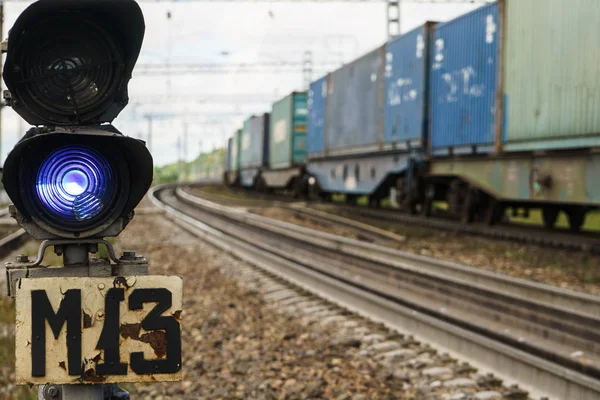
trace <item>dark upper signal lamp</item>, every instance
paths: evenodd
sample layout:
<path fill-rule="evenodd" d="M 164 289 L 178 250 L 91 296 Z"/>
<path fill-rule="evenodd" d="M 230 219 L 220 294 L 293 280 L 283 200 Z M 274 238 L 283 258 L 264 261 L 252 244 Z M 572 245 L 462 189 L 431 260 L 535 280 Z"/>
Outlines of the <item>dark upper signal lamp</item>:
<path fill-rule="evenodd" d="M 152 181 L 153 165 L 151 156 L 143 142 L 125 136 L 110 124 L 128 103 L 128 85 L 140 51 L 145 29 L 142 12 L 134 0 L 41 0 L 33 4 L 22 13 L 9 33 L 4 78 L 9 91 L 6 97 L 13 109 L 30 124 L 35 125 L 15 147 L 6 159 L 2 182 L 14 205 L 14 215 L 22 226 L 36 239 L 74 239 L 117 236 L 131 219 L 136 205 L 141 201 Z"/>

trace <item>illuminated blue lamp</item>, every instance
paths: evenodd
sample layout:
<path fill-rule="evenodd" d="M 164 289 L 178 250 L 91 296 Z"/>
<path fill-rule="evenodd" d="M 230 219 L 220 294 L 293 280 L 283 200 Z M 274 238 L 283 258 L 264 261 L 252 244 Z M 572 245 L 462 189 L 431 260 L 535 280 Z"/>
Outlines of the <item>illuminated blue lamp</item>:
<path fill-rule="evenodd" d="M 36 183 L 36 193 L 39 201 L 50 215 L 66 223 L 76 223 L 90 220 L 101 213 L 111 202 L 115 194 L 115 179 L 113 169 L 105 157 L 90 147 L 79 145 L 66 145 L 54 151 L 43 160 L 37 174 Z"/>

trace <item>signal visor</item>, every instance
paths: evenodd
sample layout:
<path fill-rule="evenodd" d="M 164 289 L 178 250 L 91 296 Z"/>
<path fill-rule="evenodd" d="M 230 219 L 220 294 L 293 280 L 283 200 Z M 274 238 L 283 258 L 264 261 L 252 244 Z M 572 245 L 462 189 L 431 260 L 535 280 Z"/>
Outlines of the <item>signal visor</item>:
<path fill-rule="evenodd" d="M 13 200 L 19 222 L 35 239 L 80 238 L 117 236 L 131 219 L 136 205 L 141 201 L 152 181 L 153 162 L 144 142 L 124 136 L 111 126 L 91 128 L 59 129 L 49 132 L 41 128 L 33 128 L 9 155 L 5 163 L 5 171 L 11 171 L 3 175 L 3 183 L 9 197 Z"/>

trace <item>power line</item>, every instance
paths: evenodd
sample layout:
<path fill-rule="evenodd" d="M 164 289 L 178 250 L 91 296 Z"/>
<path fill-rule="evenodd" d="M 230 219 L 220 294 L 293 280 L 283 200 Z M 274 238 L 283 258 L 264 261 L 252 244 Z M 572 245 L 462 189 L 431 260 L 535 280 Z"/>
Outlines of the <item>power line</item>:
<path fill-rule="evenodd" d="M 239 2 L 266 3 L 387 3 L 389 0 L 137 0 L 138 2 L 147 3 L 166 3 L 170 4 L 179 3 L 228 3 Z M 402 3 L 431 4 L 465 4 L 488 3 L 493 2 L 497 0 L 401 0 Z M 12 3 L 32 3 L 32 0 L 3 0 L 3 2 Z"/>
<path fill-rule="evenodd" d="M 278 99 L 272 94 L 267 93 L 249 94 L 245 93 L 201 94 L 187 94 L 166 96 L 159 94 L 153 95 L 131 96 L 132 105 L 140 106 L 148 104 L 180 104 L 184 103 L 205 104 L 209 103 L 218 104 L 223 104 L 262 103 L 271 102 Z"/>
<path fill-rule="evenodd" d="M 298 73 L 302 71 L 305 66 L 303 61 L 294 62 L 284 61 L 265 61 L 267 62 L 244 63 L 197 63 L 175 64 L 161 64 L 157 63 L 143 64 L 138 64 L 133 73 L 137 75 L 196 74 L 228 74 L 251 73 Z M 313 71 L 323 72 L 324 73 L 340 67 L 342 63 L 336 62 L 324 62 L 313 67 Z"/>

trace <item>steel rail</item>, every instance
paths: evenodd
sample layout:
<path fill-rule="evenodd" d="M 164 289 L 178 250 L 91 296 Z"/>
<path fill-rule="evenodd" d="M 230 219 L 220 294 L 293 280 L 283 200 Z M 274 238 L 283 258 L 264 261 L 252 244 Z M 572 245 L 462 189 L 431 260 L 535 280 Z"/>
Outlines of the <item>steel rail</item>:
<path fill-rule="evenodd" d="M 285 205 L 287 197 L 272 195 L 263 196 L 259 199 L 237 200 L 241 204 L 245 202 L 252 203 L 260 201 L 267 201 L 282 202 L 281 207 L 292 209 L 309 214 L 311 205 L 316 204 L 319 210 L 328 213 L 322 217 L 333 221 L 338 215 L 327 211 L 334 206 L 336 211 L 342 210 L 352 213 L 352 217 L 343 216 L 348 219 L 357 220 L 357 216 L 367 223 L 374 226 L 402 224 L 408 224 L 422 226 L 429 228 L 487 237 L 494 239 L 507 240 L 522 243 L 527 243 L 566 249 L 586 251 L 596 254 L 600 254 L 600 237 L 592 237 L 588 234 L 582 233 L 575 234 L 570 232 L 552 231 L 522 224 L 513 226 L 505 225 L 490 226 L 479 223 L 469 224 L 462 224 L 450 219 L 438 217 L 431 217 L 427 218 L 390 209 L 373 209 L 362 206 L 354 205 L 313 202 L 302 204 Z M 201 186 L 194 186 L 194 190 L 201 190 Z"/>
<path fill-rule="evenodd" d="M 5 257 L 9 255 L 13 251 L 17 249 L 26 243 L 31 237 L 22 229 L 20 229 L 8 235 L 7 235 L 0 239 L 0 257 Z"/>
<path fill-rule="evenodd" d="M 224 215 L 218 215 L 211 209 L 209 213 L 197 214 L 203 208 L 195 203 L 192 209 L 196 217 L 231 235 L 270 252 L 303 264 L 307 268 L 329 275 L 334 270 L 336 279 L 344 279 L 353 284 L 360 283 L 363 289 L 391 298 L 414 309 L 453 323 L 554 362 L 573 371 L 581 372 L 595 379 L 600 379 L 599 354 L 600 333 L 596 327 L 600 326 L 600 320 L 579 315 L 503 294 L 454 281 L 401 268 L 394 268 L 388 264 L 366 259 L 359 254 L 348 255 L 344 251 L 317 243 L 313 243 L 283 232 L 273 231 L 267 227 L 257 227 Z M 583 350 L 587 356 L 572 357 Z"/>
<path fill-rule="evenodd" d="M 415 333 L 452 350 L 476 361 L 495 360 L 492 369 L 500 370 L 500 374 L 505 376 L 514 374 L 531 382 L 533 387 L 542 387 L 550 390 L 553 398 L 559 393 L 564 394 L 565 398 L 593 398 L 600 393 L 597 380 L 584 376 L 558 365 L 539 358 L 510 346 L 499 353 L 500 348 L 505 345 L 476 334 L 472 331 L 462 332 L 457 336 L 455 330 L 461 327 L 456 324 L 451 324 L 453 329 L 443 329 L 444 323 L 438 320 L 435 324 L 422 325 L 432 315 L 420 315 L 413 307 L 410 315 L 401 317 L 395 314 L 393 319 L 386 319 L 387 323 L 395 326 L 399 319 L 403 321 L 403 325 L 408 324 L 402 330 L 409 328 L 419 327 Z M 391 309 L 397 310 L 399 306 L 397 299 L 391 299 L 395 305 L 388 304 L 388 308 L 381 307 L 386 301 L 381 294 L 371 291 L 370 294 L 364 292 L 359 296 L 355 294 L 346 298 L 351 304 L 343 300 L 344 305 L 359 311 L 368 309 L 370 315 L 381 319 L 384 315 L 391 316 Z M 227 238 L 226 242 L 229 247 L 229 251 L 239 252 L 241 248 L 253 247 L 248 243 L 244 243 L 213 229 L 204 229 L 205 235 L 212 237 L 219 235 Z M 339 281 L 334 285 L 337 289 L 328 289 L 325 297 L 331 297 L 333 293 L 339 293 L 341 283 Z M 161 205 L 163 209 L 170 209 L 171 215 L 178 215 L 177 219 L 181 220 L 183 214 L 171 207 Z M 265 257 L 277 257 L 263 249 L 259 250 L 253 248 Z M 323 283 L 314 282 L 307 286 L 323 287 Z M 318 271 L 304 272 L 304 276 L 312 274 L 313 278 Z M 365 298 L 373 296 L 377 298 L 375 303 L 373 298 L 365 303 Z M 157 189 L 153 193 L 153 201 L 159 202 L 156 197 Z M 296 262 L 296 272 L 306 266 L 302 267 Z M 240 216 L 239 211 L 233 211 L 231 215 Z M 350 282 L 344 282 L 348 285 L 354 286 L 353 291 L 358 288 Z M 295 263 L 288 259 L 283 264 Z M 189 223 L 193 218 L 185 216 Z M 356 305 L 362 301 L 362 306 Z M 523 353 L 515 357 L 519 352 Z M 471 338 L 474 342 L 466 339 Z M 277 270 L 282 273 L 281 269 Z"/>
<path fill-rule="evenodd" d="M 255 208 L 268 208 L 275 207 L 285 209 L 295 214 L 301 214 L 313 220 L 318 223 L 326 222 L 330 225 L 342 225 L 355 231 L 358 236 L 373 242 L 379 242 L 398 243 L 404 239 L 400 236 L 390 231 L 357 221 L 320 211 L 306 208 L 299 206 L 298 203 L 288 202 L 281 202 L 267 203 L 254 200 L 244 201 L 244 206 Z M 233 207 L 240 206 L 241 201 L 203 192 L 202 198 L 224 205 L 229 205 Z"/>
<path fill-rule="evenodd" d="M 318 232 L 289 223 L 266 218 L 248 213 L 243 210 L 233 210 L 229 208 L 205 201 L 178 188 L 176 193 L 180 198 L 200 206 L 204 206 L 231 217 L 235 216 L 238 220 L 285 235 L 293 235 L 297 238 L 322 246 L 328 246 L 351 255 L 363 257 L 376 262 L 382 262 L 398 268 L 411 270 L 437 277 L 441 277 L 483 289 L 509 294 L 524 300 L 535 302 L 541 305 L 550 305 L 573 313 L 580 314 L 600 319 L 600 297 L 504 275 L 434 258 L 422 256 L 375 244 L 362 242 L 322 232 Z"/>

